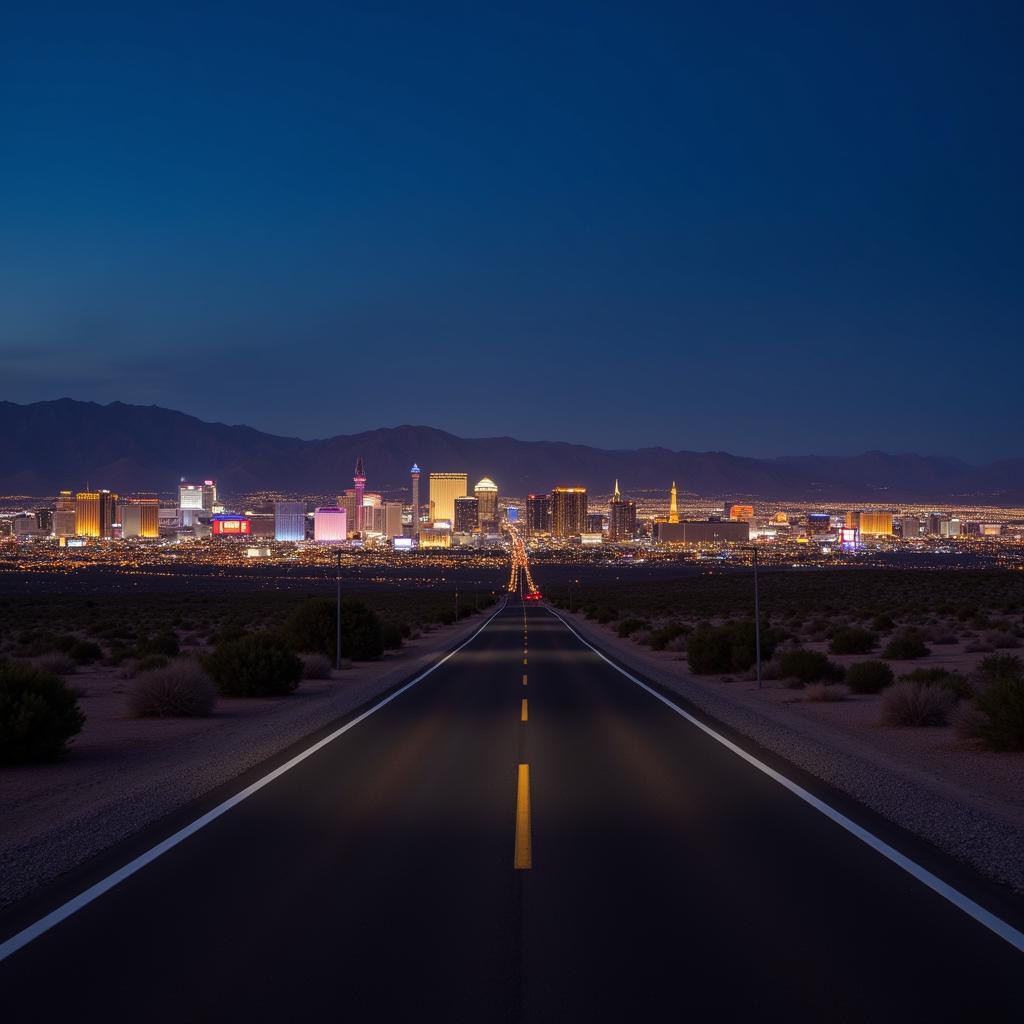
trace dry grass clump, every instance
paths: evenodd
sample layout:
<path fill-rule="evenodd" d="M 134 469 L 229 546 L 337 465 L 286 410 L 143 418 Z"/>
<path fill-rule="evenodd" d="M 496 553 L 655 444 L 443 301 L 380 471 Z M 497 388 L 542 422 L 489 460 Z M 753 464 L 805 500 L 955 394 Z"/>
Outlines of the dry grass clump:
<path fill-rule="evenodd" d="M 815 702 L 833 702 L 845 700 L 850 695 L 850 688 L 843 684 L 816 683 L 808 686 L 803 690 L 803 700 Z"/>
<path fill-rule="evenodd" d="M 128 708 L 133 717 L 201 717 L 210 715 L 216 702 L 216 690 L 213 683 L 201 666 L 191 659 L 179 659 L 165 666 L 139 675 L 128 693 Z"/>
<path fill-rule="evenodd" d="M 951 713 L 956 703 L 956 696 L 946 687 L 907 682 L 899 682 L 884 691 L 881 700 L 881 720 L 883 724 L 893 726 L 943 726 L 947 724 Z"/>

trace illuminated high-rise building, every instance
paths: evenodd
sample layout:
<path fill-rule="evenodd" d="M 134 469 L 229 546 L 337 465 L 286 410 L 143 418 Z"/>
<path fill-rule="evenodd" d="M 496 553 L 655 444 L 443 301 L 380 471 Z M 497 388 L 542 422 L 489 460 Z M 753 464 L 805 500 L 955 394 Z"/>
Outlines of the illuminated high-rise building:
<path fill-rule="evenodd" d="M 432 472 L 429 476 L 429 496 L 432 521 L 454 521 L 455 507 L 455 498 L 467 496 L 468 482 L 468 473 L 436 473 Z"/>
<path fill-rule="evenodd" d="M 105 490 L 93 492 L 77 492 L 76 497 L 76 524 L 75 531 L 79 536 L 97 538 L 109 538 L 112 534 L 111 527 L 115 520 L 115 516 L 117 495 Z"/>
<path fill-rule="evenodd" d="M 306 526 L 306 507 L 304 502 L 294 501 L 275 502 L 274 509 L 274 532 L 275 540 L 285 542 L 296 542 L 305 540 Z"/>
<path fill-rule="evenodd" d="M 410 471 L 412 495 L 412 507 L 411 511 L 412 535 L 415 537 L 418 532 L 419 528 L 421 513 L 419 488 L 420 484 L 421 470 L 415 462 Z"/>
<path fill-rule="evenodd" d="M 551 494 L 528 494 L 526 502 L 526 515 L 525 520 L 526 532 L 528 536 L 551 534 Z"/>
<path fill-rule="evenodd" d="M 744 504 L 728 502 L 724 504 L 723 513 L 724 518 L 730 521 L 740 521 L 753 523 L 755 519 L 755 510 L 753 504 Z"/>
<path fill-rule="evenodd" d="M 70 490 L 61 490 L 57 498 L 52 521 L 52 534 L 57 537 L 67 537 L 74 536 L 76 529 L 76 502 L 74 496 Z"/>
<path fill-rule="evenodd" d="M 455 505 L 453 528 L 455 532 L 468 533 L 476 531 L 481 525 L 479 510 L 480 502 L 477 496 L 463 496 L 455 499 Z"/>
<path fill-rule="evenodd" d="M 485 477 L 474 486 L 474 494 L 478 501 L 478 518 L 479 528 L 485 533 L 496 533 L 498 529 L 498 486 L 490 479 Z"/>
<path fill-rule="evenodd" d="M 348 535 L 347 511 L 343 508 L 326 506 L 314 509 L 314 541 L 329 543 L 339 543 L 346 540 Z"/>
<path fill-rule="evenodd" d="M 616 480 L 614 491 L 609 508 L 609 520 L 608 539 L 613 542 L 634 539 L 636 535 L 637 511 L 635 502 L 630 500 L 623 500 L 619 491 L 618 480 Z"/>
<path fill-rule="evenodd" d="M 673 480 L 670 491 L 670 504 L 668 522 L 674 524 L 678 524 L 680 520 L 678 510 L 676 481 Z"/>
<path fill-rule="evenodd" d="M 551 532 L 553 536 L 562 538 L 577 535 L 586 532 L 588 500 L 586 487 L 559 486 L 552 489 L 551 496 Z"/>
<path fill-rule="evenodd" d="M 361 532 L 363 528 L 365 515 L 364 510 L 364 498 L 366 478 L 363 459 L 360 455 L 357 459 L 353 478 L 355 495 L 355 521 L 352 525 L 357 532 Z"/>
<path fill-rule="evenodd" d="M 182 479 L 179 484 L 179 508 L 183 510 L 191 510 L 208 514 L 213 514 L 217 501 L 216 484 L 214 480 L 205 480 L 200 483 L 190 483 Z"/>
<path fill-rule="evenodd" d="M 141 498 L 117 504 L 117 520 L 121 525 L 121 536 L 127 539 L 134 538 L 153 539 L 159 537 L 159 501 L 155 498 Z"/>
<path fill-rule="evenodd" d="M 859 517 L 860 536 L 891 536 L 893 532 L 893 512 L 869 511 L 861 511 Z"/>

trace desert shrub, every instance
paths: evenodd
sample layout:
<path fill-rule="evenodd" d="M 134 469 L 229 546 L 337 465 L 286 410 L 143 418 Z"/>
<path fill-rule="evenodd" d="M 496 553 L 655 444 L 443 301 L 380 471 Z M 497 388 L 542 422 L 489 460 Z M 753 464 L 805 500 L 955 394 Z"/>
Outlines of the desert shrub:
<path fill-rule="evenodd" d="M 688 637 L 686 651 L 690 670 L 697 674 L 716 674 L 732 670 L 732 647 L 731 638 L 726 630 L 704 625 L 697 627 Z"/>
<path fill-rule="evenodd" d="M 319 654 L 312 654 L 308 653 L 301 656 L 302 666 L 302 678 L 309 680 L 322 680 L 331 678 L 333 665 L 326 656 Z"/>
<path fill-rule="evenodd" d="M 65 653 L 52 653 L 42 656 L 37 660 L 36 665 L 40 670 L 58 675 L 65 675 L 74 674 L 77 669 L 77 663 Z"/>
<path fill-rule="evenodd" d="M 324 654 L 333 662 L 336 658 L 337 616 L 337 603 L 328 599 L 309 599 L 298 607 L 286 621 L 285 634 L 296 650 Z M 342 657 L 357 660 L 368 660 L 379 657 L 385 649 L 382 625 L 376 614 L 362 602 L 342 601 Z M 455 621 L 454 608 L 444 608 L 438 618 L 447 625 Z"/>
<path fill-rule="evenodd" d="M 138 660 L 133 667 L 136 674 L 163 668 L 169 664 L 169 659 L 165 656 L 161 654 L 148 654 Z"/>
<path fill-rule="evenodd" d="M 869 660 L 853 664 L 847 667 L 846 676 L 846 683 L 852 692 L 858 694 L 877 694 L 894 682 L 894 675 L 892 669 L 886 662 L 878 660 Z"/>
<path fill-rule="evenodd" d="M 259 696 L 284 695 L 295 691 L 302 674 L 302 664 L 287 641 L 280 635 L 264 631 L 250 634 L 221 644 L 205 660 L 205 666 L 215 682 L 220 693 L 225 696 Z"/>
<path fill-rule="evenodd" d="M 1019 640 L 1013 633 L 1006 631 L 994 631 L 986 634 L 984 640 L 994 650 L 1000 650 L 1016 648 L 1020 646 Z"/>
<path fill-rule="evenodd" d="M 136 652 L 139 657 L 155 656 L 174 657 L 178 655 L 180 651 L 179 639 L 173 630 L 162 630 L 153 636 L 140 640 L 136 646 Z"/>
<path fill-rule="evenodd" d="M 612 621 L 617 617 L 617 613 L 615 609 L 606 605 L 603 605 L 596 608 L 591 615 L 588 612 L 588 617 L 592 618 L 600 624 L 606 624 Z"/>
<path fill-rule="evenodd" d="M 394 622 L 388 621 L 381 623 L 381 643 L 384 650 L 397 650 L 401 648 L 403 643 L 403 636 L 401 626 Z M 466 608 L 467 614 L 473 614 L 473 608 Z"/>
<path fill-rule="evenodd" d="M 959 699 L 970 698 L 974 692 L 973 688 L 967 678 L 958 672 L 940 668 L 920 668 L 899 677 L 903 681 L 925 685 L 941 686 L 949 690 Z"/>
<path fill-rule="evenodd" d="M 181 659 L 140 674 L 128 692 L 128 705 L 130 714 L 134 717 L 202 717 L 211 714 L 216 700 L 216 690 L 210 678 L 197 662 L 187 659 Z"/>
<path fill-rule="evenodd" d="M 978 694 L 974 702 L 975 715 L 961 722 L 961 731 L 980 740 L 986 748 L 997 751 L 1024 751 L 1024 676 L 1007 674 L 997 678 Z M 964 726 L 967 722 L 971 723 L 965 730 Z"/>
<path fill-rule="evenodd" d="M 917 630 L 907 629 L 892 637 L 883 652 L 883 657 L 893 660 L 902 660 L 919 658 L 926 656 L 930 653 L 921 634 Z"/>
<path fill-rule="evenodd" d="M 780 678 L 795 679 L 804 684 L 822 681 L 839 681 L 843 679 L 844 673 L 842 667 L 832 662 L 824 653 L 798 648 L 792 648 L 781 653 L 779 657 L 779 666 Z"/>
<path fill-rule="evenodd" d="M 967 642 L 964 649 L 966 653 L 985 653 L 992 652 L 996 649 L 992 645 L 984 641 L 976 639 L 972 639 Z"/>
<path fill-rule="evenodd" d="M 835 702 L 845 700 L 851 691 L 848 685 L 832 683 L 816 683 L 806 687 L 803 691 L 803 700 L 815 702 Z"/>
<path fill-rule="evenodd" d="M 653 650 L 664 650 L 672 642 L 678 638 L 686 636 L 690 631 L 688 626 L 677 623 L 670 623 L 649 632 L 647 642 Z"/>
<path fill-rule="evenodd" d="M 928 642 L 935 645 L 942 646 L 951 646 L 959 643 L 959 636 L 940 627 L 931 631 L 928 636 Z"/>
<path fill-rule="evenodd" d="M 627 618 L 619 622 L 617 632 L 620 637 L 625 638 L 646 626 L 644 620 L 633 618 Z"/>
<path fill-rule="evenodd" d="M 455 621 L 455 614 L 453 608 L 442 608 L 435 613 L 433 621 L 441 625 L 452 625 Z M 343 640 L 343 650 L 345 645 Z"/>
<path fill-rule="evenodd" d="M 873 650 L 877 642 L 876 636 L 872 631 L 856 627 L 849 626 L 837 629 L 833 632 L 829 649 L 832 654 L 840 655 L 865 654 Z"/>
<path fill-rule="evenodd" d="M 881 719 L 884 724 L 892 726 L 945 726 L 956 703 L 955 695 L 945 687 L 924 685 L 918 683 L 900 682 L 888 688 L 882 696 L 881 709 Z"/>
<path fill-rule="evenodd" d="M 1006 676 L 1017 677 L 1024 675 L 1024 661 L 1017 655 L 993 654 L 982 659 L 976 669 L 976 673 L 982 682 L 990 682 Z"/>
<path fill-rule="evenodd" d="M 83 640 L 78 640 L 68 649 L 68 655 L 72 658 L 79 664 L 87 664 L 95 662 L 101 659 L 103 655 L 102 649 L 95 642 Z"/>
<path fill-rule="evenodd" d="M 892 618 L 885 613 L 876 615 L 872 621 L 871 629 L 877 633 L 889 632 L 894 628 L 895 624 Z"/>
<path fill-rule="evenodd" d="M 688 641 L 686 634 L 680 634 L 668 642 L 665 646 L 666 651 L 677 653 L 686 653 Z"/>
<path fill-rule="evenodd" d="M 59 676 L 28 665 L 3 662 L 0 666 L 0 762 L 8 764 L 52 760 L 66 752 L 68 741 L 81 731 L 85 718 L 79 707 L 76 694 Z"/>
<path fill-rule="evenodd" d="M 689 636 L 686 649 L 691 670 L 698 674 L 714 674 L 732 671 L 744 672 L 754 665 L 756 657 L 755 625 L 753 621 L 743 620 L 716 627 L 705 625 L 698 626 Z M 770 660 L 777 646 L 776 633 L 765 625 L 761 627 L 761 652 L 762 662 Z"/>

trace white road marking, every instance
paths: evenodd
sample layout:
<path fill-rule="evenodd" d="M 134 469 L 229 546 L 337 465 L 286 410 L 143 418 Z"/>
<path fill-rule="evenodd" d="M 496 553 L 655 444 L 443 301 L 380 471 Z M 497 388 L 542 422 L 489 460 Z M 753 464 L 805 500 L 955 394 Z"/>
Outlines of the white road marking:
<path fill-rule="evenodd" d="M 92 886 L 0 944 L 0 963 L 49 930 L 65 920 L 254 794 L 292 769 L 422 681 L 474 640 L 504 608 L 503 603 L 469 638 L 396 691 L 359 715 L 351 721 L 315 743 L 283 764 Z"/>
<path fill-rule="evenodd" d="M 795 795 L 822 814 L 1021 952 L 1024 952 L 1024 934 L 937 876 L 819 798 L 723 736 L 614 662 L 580 635 L 565 619 L 549 608 L 549 612 L 560 621 L 583 644 L 614 669 L 706 734 Z"/>

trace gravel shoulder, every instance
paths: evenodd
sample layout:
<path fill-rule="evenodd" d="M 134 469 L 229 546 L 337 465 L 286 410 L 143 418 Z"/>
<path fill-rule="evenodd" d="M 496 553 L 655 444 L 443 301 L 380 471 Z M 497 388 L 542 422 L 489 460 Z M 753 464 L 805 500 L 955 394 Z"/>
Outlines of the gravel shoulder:
<path fill-rule="evenodd" d="M 303 682 L 295 693 L 284 698 L 222 699 L 209 718 L 140 720 L 129 718 L 124 707 L 128 684 L 112 669 L 81 672 L 71 680 L 84 691 L 81 703 L 88 721 L 65 759 L 53 764 L 14 767 L 0 772 L 0 906 L 5 906 L 170 813 L 199 798 L 419 673 L 445 652 L 472 635 L 487 619 L 486 613 L 452 626 L 436 628 L 378 661 L 347 666 L 328 680 Z"/>
<path fill-rule="evenodd" d="M 997 881 L 1024 893 L 1024 755 L 985 752 L 954 736 L 952 728 L 894 728 L 878 725 L 878 697 L 855 697 L 836 703 L 807 702 L 796 692 L 772 684 L 759 691 L 751 681 L 692 676 L 680 654 L 652 651 L 584 618 L 564 611 L 559 612 L 583 637 L 623 665 L 686 699 L 696 708 L 840 790 L 881 815 Z"/>

